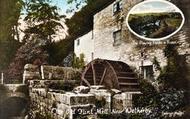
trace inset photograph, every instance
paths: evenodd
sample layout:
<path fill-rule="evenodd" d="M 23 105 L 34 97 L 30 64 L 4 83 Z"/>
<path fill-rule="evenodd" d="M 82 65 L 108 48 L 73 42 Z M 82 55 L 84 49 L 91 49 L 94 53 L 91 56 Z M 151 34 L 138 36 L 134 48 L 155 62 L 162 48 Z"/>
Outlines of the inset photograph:
<path fill-rule="evenodd" d="M 166 39 L 178 32 L 181 28 L 182 27 L 185 20 L 184 16 L 180 9 L 171 3 L 167 1 L 159 0 L 149 0 L 151 1 L 146 1 L 138 4 L 133 7 L 130 11 L 127 18 L 127 23 L 130 30 L 136 35 L 146 40 L 150 40 L 154 41 Z"/>

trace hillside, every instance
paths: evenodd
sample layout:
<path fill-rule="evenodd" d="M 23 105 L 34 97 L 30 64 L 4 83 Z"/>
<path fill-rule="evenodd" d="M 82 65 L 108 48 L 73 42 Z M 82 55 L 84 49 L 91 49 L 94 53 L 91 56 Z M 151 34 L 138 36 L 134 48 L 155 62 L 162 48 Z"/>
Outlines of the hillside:
<path fill-rule="evenodd" d="M 177 30 L 180 26 L 182 21 L 182 17 L 180 13 L 174 12 L 169 13 L 165 12 L 161 13 L 146 13 L 134 14 L 130 14 L 128 21 L 129 25 L 133 31 L 140 35 L 145 36 L 143 37 L 154 38 L 159 38 L 164 37 L 172 33 Z"/>

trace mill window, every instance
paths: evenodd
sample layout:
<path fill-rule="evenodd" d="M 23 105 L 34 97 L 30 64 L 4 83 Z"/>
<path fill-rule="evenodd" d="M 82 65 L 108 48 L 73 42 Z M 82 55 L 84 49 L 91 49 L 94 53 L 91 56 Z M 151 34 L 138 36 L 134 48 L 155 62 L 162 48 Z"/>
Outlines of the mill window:
<path fill-rule="evenodd" d="M 141 72 L 144 79 L 153 79 L 153 65 L 148 65 L 150 66 L 142 66 L 141 68 Z"/>
<path fill-rule="evenodd" d="M 121 0 L 116 2 L 115 2 L 113 6 L 113 12 L 114 14 L 118 12 L 122 9 L 122 1 Z"/>
<path fill-rule="evenodd" d="M 121 30 L 119 30 L 113 33 L 114 42 L 114 45 L 120 45 L 121 41 Z"/>
<path fill-rule="evenodd" d="M 77 39 L 77 46 L 81 45 L 80 44 L 80 39 Z"/>

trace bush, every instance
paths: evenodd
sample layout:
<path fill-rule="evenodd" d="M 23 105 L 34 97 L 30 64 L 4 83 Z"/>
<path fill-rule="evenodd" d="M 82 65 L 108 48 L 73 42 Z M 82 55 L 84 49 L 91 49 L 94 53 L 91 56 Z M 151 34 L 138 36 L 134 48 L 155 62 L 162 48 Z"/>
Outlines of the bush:
<path fill-rule="evenodd" d="M 76 57 L 76 55 L 74 55 L 73 66 L 75 68 L 79 68 L 83 69 L 85 65 L 84 57 L 85 59 L 85 57 L 83 53 L 79 55 L 81 56 L 80 57 Z"/>
<path fill-rule="evenodd" d="M 148 82 L 145 80 L 140 80 L 140 87 L 142 94 L 143 95 L 134 95 L 133 98 L 134 106 L 137 107 L 152 107 L 153 105 L 156 106 L 158 101 L 158 97 L 157 93 L 158 94 L 156 90 L 152 85 L 152 84 Z"/>

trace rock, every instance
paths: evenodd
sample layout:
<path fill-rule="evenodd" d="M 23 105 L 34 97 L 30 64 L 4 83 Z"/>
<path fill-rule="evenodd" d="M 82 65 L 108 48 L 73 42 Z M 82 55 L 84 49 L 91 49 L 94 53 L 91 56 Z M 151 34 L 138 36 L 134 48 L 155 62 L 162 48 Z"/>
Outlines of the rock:
<path fill-rule="evenodd" d="M 105 86 L 101 85 L 93 85 L 89 88 L 97 90 L 100 89 L 105 89 Z"/>
<path fill-rule="evenodd" d="M 119 94 L 115 94 L 112 99 L 112 105 L 113 107 L 112 106 L 113 111 L 122 111 L 126 109 L 128 107 L 132 107 L 132 93 L 122 92 L 124 93 Z"/>
<path fill-rule="evenodd" d="M 116 89 L 112 89 L 110 90 L 113 95 L 116 94 L 122 93 L 120 90 Z"/>
<path fill-rule="evenodd" d="M 94 104 L 95 98 L 96 97 L 92 94 L 78 94 L 70 92 L 66 92 L 68 93 L 63 94 L 62 99 L 60 102 L 61 102 L 68 105 L 79 105 L 90 104 Z"/>
<path fill-rule="evenodd" d="M 104 89 L 101 89 L 97 90 L 92 90 L 91 89 L 90 94 L 93 94 L 95 97 L 95 102 L 96 100 L 95 104 L 97 109 L 99 109 L 108 110 L 105 112 L 109 112 L 111 109 L 111 94 L 108 90 Z"/>
<path fill-rule="evenodd" d="M 77 93 L 82 93 L 87 94 L 90 90 L 90 88 L 85 86 L 79 86 L 75 88 L 74 87 L 73 92 L 79 94 Z"/>

